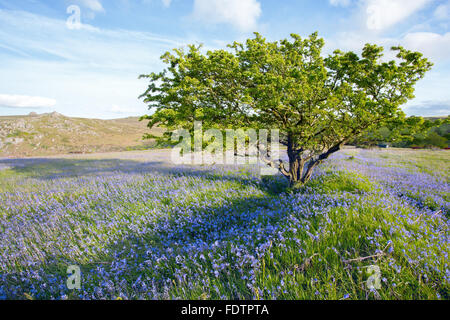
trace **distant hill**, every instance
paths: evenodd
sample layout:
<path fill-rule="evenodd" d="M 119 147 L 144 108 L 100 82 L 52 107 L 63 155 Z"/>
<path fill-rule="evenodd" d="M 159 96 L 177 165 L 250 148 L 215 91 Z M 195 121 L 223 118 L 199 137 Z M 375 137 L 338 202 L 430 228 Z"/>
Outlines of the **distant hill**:
<path fill-rule="evenodd" d="M 138 117 L 133 117 L 111 120 L 92 119 L 67 117 L 54 111 L 53 113 L 41 114 L 31 113 L 27 116 L 8 116 L 0 117 L 0 157 L 15 157 L 40 156 L 75 153 L 85 153 L 135 150 L 151 148 L 155 142 L 151 140 L 143 140 L 142 136 L 149 132 L 146 121 L 140 122 Z M 162 130 L 154 130 L 152 134 L 162 133 Z"/>

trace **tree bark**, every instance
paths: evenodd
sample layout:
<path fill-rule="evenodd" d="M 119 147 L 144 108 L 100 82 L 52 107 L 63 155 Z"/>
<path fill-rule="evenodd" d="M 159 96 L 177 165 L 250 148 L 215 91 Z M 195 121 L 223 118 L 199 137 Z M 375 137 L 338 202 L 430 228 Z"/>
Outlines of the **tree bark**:
<path fill-rule="evenodd" d="M 293 137 L 289 133 L 286 144 L 289 163 L 289 168 L 285 169 L 285 163 L 281 160 L 279 160 L 277 165 L 276 161 L 271 160 L 268 151 L 258 145 L 256 147 L 262 155 L 261 159 L 267 163 L 270 166 L 278 169 L 280 173 L 288 179 L 290 188 L 294 189 L 298 189 L 304 186 L 311 178 L 315 168 L 324 160 L 328 158 L 332 154 L 340 150 L 346 139 L 344 139 L 327 150 L 327 151 L 315 156 L 307 156 L 305 159 L 302 155 L 305 150 L 303 148 L 299 148 L 295 145 Z"/>
<path fill-rule="evenodd" d="M 296 152 L 292 137 L 290 133 L 287 138 L 287 151 L 289 162 L 289 169 L 288 173 L 289 173 L 287 178 L 289 179 L 290 187 L 292 188 L 297 184 L 298 184 L 301 178 L 303 171 L 304 163 L 303 161 Z"/>
<path fill-rule="evenodd" d="M 291 189 L 298 189 L 302 187 L 310 180 L 315 168 L 324 160 L 328 158 L 332 154 L 340 150 L 345 141 L 342 141 L 334 146 L 330 148 L 325 152 L 314 158 L 312 158 L 308 161 L 302 158 L 299 152 L 296 152 L 295 147 L 292 143 L 292 139 L 288 138 L 288 148 L 289 168 L 288 175 L 284 175 L 288 178 Z"/>

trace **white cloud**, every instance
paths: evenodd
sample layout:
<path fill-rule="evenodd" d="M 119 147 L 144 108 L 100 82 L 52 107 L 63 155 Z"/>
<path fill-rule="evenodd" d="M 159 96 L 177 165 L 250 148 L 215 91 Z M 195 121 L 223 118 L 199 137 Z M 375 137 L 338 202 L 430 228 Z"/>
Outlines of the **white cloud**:
<path fill-rule="evenodd" d="M 423 101 L 419 104 L 409 105 L 403 108 L 407 115 L 412 115 L 433 116 L 446 116 L 450 115 L 450 100 L 444 101 L 446 100 L 431 100 L 429 101 Z"/>
<path fill-rule="evenodd" d="M 386 29 L 404 20 L 414 13 L 423 8 L 433 0 L 366 0 L 364 8 L 366 12 L 366 24 L 369 30 L 374 30 L 378 31 Z"/>
<path fill-rule="evenodd" d="M 385 56 L 384 60 L 389 60 L 394 59 L 395 55 L 390 49 L 393 46 L 401 45 L 407 49 L 423 53 L 425 57 L 430 58 L 434 62 L 450 62 L 450 32 L 442 35 L 437 33 L 429 32 L 411 32 L 400 38 L 378 37 L 375 35 L 366 35 L 355 32 L 343 32 L 338 34 L 336 38 L 327 40 L 325 48 L 327 54 L 336 49 L 349 50 L 360 53 L 366 43 L 371 43 L 383 46 L 385 48 L 384 55 Z"/>
<path fill-rule="evenodd" d="M 442 34 L 427 32 L 412 32 L 408 33 L 402 37 L 382 37 L 375 33 L 356 31 L 351 32 L 342 32 L 337 34 L 334 38 L 326 39 L 326 45 L 325 49 L 326 53 L 330 53 L 335 49 L 340 49 L 344 51 L 351 50 L 355 52 L 360 53 L 365 43 L 372 43 L 380 45 L 385 48 L 385 55 L 383 60 L 391 60 L 396 56 L 390 49 L 391 46 L 402 45 L 407 49 L 421 52 L 435 64 L 431 71 L 427 72 L 425 78 L 418 82 L 414 94 L 417 97 L 407 103 L 403 108 L 408 115 L 437 116 L 450 114 L 449 104 L 450 98 L 450 92 L 448 89 L 448 83 L 450 83 L 450 33 Z"/>
<path fill-rule="evenodd" d="M 161 0 L 162 5 L 166 8 L 169 8 L 172 3 L 172 0 Z M 152 0 L 141 0 L 142 3 L 147 5 L 150 4 L 154 3 L 156 1 Z M 124 1 L 131 1 L 129 0 L 121 0 Z"/>
<path fill-rule="evenodd" d="M 329 0 L 330 4 L 333 6 L 339 6 L 346 7 L 350 5 L 351 4 L 351 0 Z"/>
<path fill-rule="evenodd" d="M 436 33 L 428 32 L 416 32 L 412 33 L 408 33 L 400 42 L 407 48 L 412 50 L 416 50 L 423 53 L 425 56 L 431 58 L 433 61 L 447 59 L 450 55 L 450 32 L 442 35 Z"/>
<path fill-rule="evenodd" d="M 196 19 L 209 23 L 214 24 L 228 23 L 242 31 L 252 31 L 257 25 L 257 21 L 262 12 L 260 3 L 256 0 L 195 0 L 194 5 L 194 12 L 193 14 Z"/>
<path fill-rule="evenodd" d="M 78 0 L 79 3 L 85 7 L 86 7 L 91 10 L 97 12 L 104 12 L 104 9 L 100 1 L 98 0 Z"/>
<path fill-rule="evenodd" d="M 0 106 L 16 108 L 31 108 L 48 107 L 52 107 L 56 105 L 56 100 L 42 97 L 34 96 L 14 95 L 4 94 L 0 94 Z"/>
<path fill-rule="evenodd" d="M 439 20 L 446 20 L 450 19 L 450 2 L 446 4 L 442 4 L 437 7 L 434 12 L 434 17 Z"/>

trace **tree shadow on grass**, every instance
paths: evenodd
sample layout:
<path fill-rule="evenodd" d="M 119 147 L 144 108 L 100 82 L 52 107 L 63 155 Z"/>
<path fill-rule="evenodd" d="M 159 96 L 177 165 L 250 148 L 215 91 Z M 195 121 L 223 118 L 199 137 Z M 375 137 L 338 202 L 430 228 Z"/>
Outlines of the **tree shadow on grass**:
<path fill-rule="evenodd" d="M 272 176 L 261 178 L 259 175 L 259 166 L 254 166 L 247 165 L 243 166 L 217 165 L 173 165 L 167 162 L 159 161 L 139 161 L 126 159 L 75 159 L 53 158 L 29 158 L 27 159 L 0 159 L 0 167 L 6 168 L 15 173 L 23 177 L 27 177 L 39 180 L 56 180 L 65 178 L 105 176 L 117 174 L 150 174 L 155 173 L 170 176 L 184 176 L 201 177 L 210 180 L 232 181 L 243 184 L 258 181 L 258 186 L 269 193 L 274 195 L 284 192 L 287 186 L 285 179 L 279 176 Z"/>
<path fill-rule="evenodd" d="M 125 279 L 127 283 L 135 282 L 139 275 L 138 264 L 143 262 L 146 257 L 153 258 L 167 254 L 169 250 L 173 250 L 182 255 L 189 255 L 194 248 L 204 247 L 207 251 L 215 241 L 230 240 L 240 243 L 251 244 L 255 239 L 249 226 L 256 224 L 259 216 L 271 210 L 277 210 L 277 204 L 272 203 L 273 190 L 258 182 L 257 186 L 267 192 L 265 196 L 250 196 L 239 198 L 232 198 L 223 205 L 206 206 L 199 209 L 188 205 L 184 208 L 187 212 L 192 208 L 194 213 L 187 217 L 179 216 L 179 209 L 175 215 L 167 213 L 166 217 L 159 218 L 151 223 L 151 230 L 145 234 L 141 234 L 132 227 L 126 227 L 126 236 L 119 239 L 110 239 L 111 243 L 102 243 L 109 253 L 91 257 L 89 263 L 82 263 L 75 261 L 69 261 L 63 252 L 46 253 L 44 258 L 36 263 L 33 268 L 45 274 L 44 279 L 48 280 L 48 275 L 56 277 L 55 283 L 67 278 L 66 271 L 67 266 L 73 264 L 80 264 L 85 275 L 90 275 L 95 278 L 101 276 L 94 273 L 97 267 L 117 273 L 117 263 L 124 259 L 128 259 L 129 266 L 120 272 L 118 279 Z M 225 180 L 232 180 L 245 185 L 252 178 L 247 175 L 243 176 L 238 175 L 232 176 L 215 173 L 214 168 L 182 167 L 166 167 L 164 163 L 152 162 L 143 163 L 135 161 L 113 159 L 109 160 L 28 159 L 21 161 L 0 161 L 18 173 L 38 179 L 47 180 L 72 177 L 115 174 L 113 173 L 148 174 L 153 172 L 166 175 L 200 176 L 205 179 L 214 181 Z M 166 279 L 175 280 L 175 271 L 169 269 L 162 271 L 149 270 L 147 276 L 154 277 L 156 282 Z M 8 277 L 11 286 L 22 287 L 20 291 L 26 292 L 31 289 L 28 283 L 15 280 L 12 278 L 23 279 L 19 274 L 10 273 Z M 282 217 L 276 216 L 267 219 L 265 223 L 270 225 L 272 219 L 274 223 Z M 139 261 L 132 262 L 133 255 L 137 255 Z M 130 212 L 131 219 L 137 218 L 134 213 Z M 14 293 L 13 298 L 22 298 Z M 148 250 L 152 254 L 148 257 Z"/>

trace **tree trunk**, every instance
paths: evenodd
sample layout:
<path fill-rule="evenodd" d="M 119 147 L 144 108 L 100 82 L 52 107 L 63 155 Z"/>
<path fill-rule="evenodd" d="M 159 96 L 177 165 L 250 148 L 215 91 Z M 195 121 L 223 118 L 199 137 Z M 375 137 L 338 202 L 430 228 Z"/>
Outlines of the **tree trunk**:
<path fill-rule="evenodd" d="M 301 184 L 300 177 L 300 171 L 302 171 L 301 165 L 299 160 L 297 159 L 293 159 L 295 160 L 289 161 L 289 183 L 291 188 L 297 188 L 297 186 L 300 182 Z"/>
<path fill-rule="evenodd" d="M 309 162 L 309 163 L 304 160 L 297 158 L 290 161 L 289 166 L 289 172 L 290 176 L 288 177 L 290 186 L 293 189 L 298 189 L 304 186 L 310 179 L 314 169 L 318 164 L 314 162 Z"/>
<path fill-rule="evenodd" d="M 315 158 L 314 157 L 308 161 L 302 158 L 300 154 L 292 143 L 292 139 L 288 138 L 288 145 L 289 169 L 288 175 L 286 176 L 289 180 L 290 188 L 294 189 L 300 189 L 310 180 L 314 170 L 322 161 L 326 159 L 335 152 L 339 151 L 344 142 L 342 141 L 336 145 L 332 147 L 326 152 L 321 154 Z"/>
<path fill-rule="evenodd" d="M 290 187 L 294 189 L 298 189 L 304 185 L 304 181 L 302 181 L 305 164 L 305 160 L 301 159 L 298 152 L 297 153 L 293 144 L 291 136 L 288 136 L 287 150 L 289 161 L 289 176 L 288 176 Z"/>

